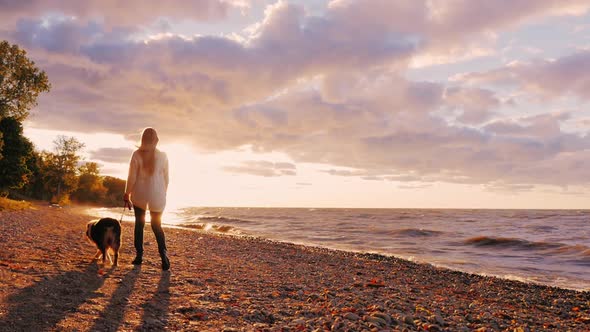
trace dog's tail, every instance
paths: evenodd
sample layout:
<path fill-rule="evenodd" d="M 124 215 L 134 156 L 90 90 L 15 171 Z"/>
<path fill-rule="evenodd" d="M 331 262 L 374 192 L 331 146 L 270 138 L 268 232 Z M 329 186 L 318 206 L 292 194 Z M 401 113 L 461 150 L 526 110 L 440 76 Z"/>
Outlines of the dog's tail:
<path fill-rule="evenodd" d="M 104 243 L 106 248 L 111 247 L 113 247 L 114 244 L 116 239 L 116 236 L 114 232 L 114 226 L 111 226 L 106 228 L 106 231 L 104 239 L 105 243 Z"/>

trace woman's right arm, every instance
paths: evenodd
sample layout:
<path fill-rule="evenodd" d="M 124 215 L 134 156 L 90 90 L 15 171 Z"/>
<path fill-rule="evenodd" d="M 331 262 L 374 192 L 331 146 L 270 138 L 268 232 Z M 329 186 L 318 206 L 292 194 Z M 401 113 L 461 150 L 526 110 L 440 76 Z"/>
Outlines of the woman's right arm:
<path fill-rule="evenodd" d="M 136 157 L 136 153 L 134 152 L 131 158 L 129 165 L 129 169 L 128 174 L 125 191 L 125 197 L 127 201 L 131 195 L 132 195 L 136 180 L 137 180 L 137 175 L 139 171 L 139 165 Z"/>

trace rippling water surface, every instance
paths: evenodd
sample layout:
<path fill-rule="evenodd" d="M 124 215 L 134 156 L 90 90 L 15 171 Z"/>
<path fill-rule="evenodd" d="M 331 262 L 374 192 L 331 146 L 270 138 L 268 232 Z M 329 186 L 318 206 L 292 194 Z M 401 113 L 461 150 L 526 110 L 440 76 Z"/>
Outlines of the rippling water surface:
<path fill-rule="evenodd" d="M 580 290 L 590 290 L 590 211 L 568 210 L 465 210 L 443 209 L 314 209 L 292 208 L 185 208 L 167 214 L 167 223 L 179 226 L 210 231 L 257 236 L 281 241 L 353 251 L 381 253 L 473 273 L 496 276 Z"/>

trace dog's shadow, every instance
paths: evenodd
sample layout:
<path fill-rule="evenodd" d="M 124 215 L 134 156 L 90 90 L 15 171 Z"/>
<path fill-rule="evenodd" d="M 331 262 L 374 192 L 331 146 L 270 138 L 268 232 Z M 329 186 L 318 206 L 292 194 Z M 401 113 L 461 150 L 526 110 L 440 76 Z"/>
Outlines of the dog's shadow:
<path fill-rule="evenodd" d="M 116 331 L 123 322 L 124 319 L 125 309 L 128 303 L 129 297 L 133 291 L 135 283 L 139 276 L 141 271 L 141 266 L 135 265 L 123 278 L 120 282 L 118 288 L 113 293 L 107 306 L 104 310 L 99 318 L 95 322 L 90 331 Z"/>
<path fill-rule="evenodd" d="M 34 284 L 23 289 L 7 298 L 5 302 L 8 306 L 7 313 L 0 320 L 0 331 L 21 331 L 48 330 L 53 328 L 70 313 L 75 312 L 79 306 L 91 298 L 99 296 L 95 293 L 104 283 L 104 278 L 97 276 L 98 267 L 95 263 L 88 265 L 83 271 L 69 271 L 53 277 L 45 278 Z"/>

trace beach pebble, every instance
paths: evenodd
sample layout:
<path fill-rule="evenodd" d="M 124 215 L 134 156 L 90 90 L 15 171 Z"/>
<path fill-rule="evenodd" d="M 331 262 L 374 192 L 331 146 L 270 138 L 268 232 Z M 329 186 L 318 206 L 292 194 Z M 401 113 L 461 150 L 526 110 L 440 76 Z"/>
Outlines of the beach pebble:
<path fill-rule="evenodd" d="M 467 320 L 469 322 L 478 322 L 476 321 L 477 319 L 473 317 L 474 316 L 470 314 L 466 314 L 465 316 L 465 320 Z"/>
<path fill-rule="evenodd" d="M 301 318 L 294 320 L 290 323 L 293 325 L 304 325 L 306 324 L 306 320 L 302 318 Z"/>
<path fill-rule="evenodd" d="M 155 318 L 146 318 L 145 321 L 146 325 L 151 326 L 157 326 L 162 325 L 162 322 L 159 320 Z"/>
<path fill-rule="evenodd" d="M 338 316 L 334 321 L 331 327 L 331 331 L 337 331 L 344 327 L 344 323 L 342 321 Z"/>
<path fill-rule="evenodd" d="M 500 330 L 503 328 L 494 320 L 493 320 L 490 322 L 490 326 L 495 330 Z"/>
<path fill-rule="evenodd" d="M 429 326 L 428 324 L 427 330 L 431 332 L 441 331 L 442 330 L 441 327 L 435 324 L 430 324 Z"/>
<path fill-rule="evenodd" d="M 515 332 L 530 332 L 530 329 L 527 327 L 518 327 L 513 330 Z"/>
<path fill-rule="evenodd" d="M 565 302 L 565 300 L 561 298 L 559 298 L 554 300 L 553 300 L 552 304 L 555 306 L 560 306 L 564 304 Z"/>
<path fill-rule="evenodd" d="M 378 325 L 384 326 L 388 325 L 386 321 L 383 319 L 379 317 L 375 316 L 369 316 L 365 318 L 365 321 L 377 324 Z"/>
<path fill-rule="evenodd" d="M 414 318 L 412 316 L 408 315 L 405 315 L 403 319 L 404 323 L 408 324 L 409 325 L 413 326 L 415 325 Z"/>
<path fill-rule="evenodd" d="M 444 320 L 440 314 L 436 314 L 434 317 L 435 320 L 438 325 L 443 326 L 445 325 L 445 321 Z"/>
<path fill-rule="evenodd" d="M 390 325 L 392 320 L 391 316 L 390 316 L 386 314 L 381 312 L 376 312 L 378 313 L 373 313 L 372 316 L 380 318 L 384 320 L 387 324 L 388 325 Z"/>
<path fill-rule="evenodd" d="M 372 305 L 367 308 L 371 311 L 378 311 L 382 312 L 384 311 L 384 307 L 380 305 Z"/>
<path fill-rule="evenodd" d="M 488 311 L 484 312 L 481 316 L 481 318 L 488 320 L 493 318 L 493 315 L 489 312 Z"/>
<path fill-rule="evenodd" d="M 345 314 L 344 317 L 345 318 L 352 321 L 356 321 L 360 319 L 360 316 L 354 313 L 350 312 L 349 312 Z"/>

